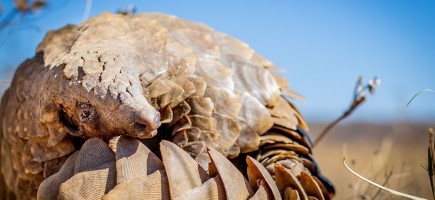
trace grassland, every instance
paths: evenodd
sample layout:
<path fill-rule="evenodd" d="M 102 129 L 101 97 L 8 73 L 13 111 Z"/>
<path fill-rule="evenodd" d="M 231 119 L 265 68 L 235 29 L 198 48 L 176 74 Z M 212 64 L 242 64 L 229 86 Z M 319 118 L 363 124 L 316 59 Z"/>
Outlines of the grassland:
<path fill-rule="evenodd" d="M 356 171 L 368 178 L 393 189 L 410 194 L 428 199 L 432 199 L 430 186 L 428 177 L 424 167 L 427 161 L 427 152 L 428 138 L 427 129 L 430 127 L 435 127 L 435 123 L 387 123 L 383 124 L 363 123 L 350 123 L 348 124 L 340 125 L 333 129 L 329 134 L 314 150 L 314 155 L 324 174 L 329 177 L 336 187 L 337 193 L 336 199 L 377 199 L 402 199 L 385 192 L 378 192 L 378 189 L 363 182 L 347 171 L 343 165 L 343 157 L 346 157 L 347 163 Z M 310 132 L 313 138 L 327 125 L 324 124 L 312 124 Z"/>

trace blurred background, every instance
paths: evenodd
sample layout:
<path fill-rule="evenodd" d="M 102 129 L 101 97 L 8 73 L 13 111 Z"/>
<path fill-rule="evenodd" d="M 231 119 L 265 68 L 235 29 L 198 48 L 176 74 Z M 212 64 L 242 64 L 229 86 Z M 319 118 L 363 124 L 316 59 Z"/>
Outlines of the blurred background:
<path fill-rule="evenodd" d="M 214 1 L 147 1 L 117 0 L 103 1 L 81 0 L 10 1 L 2 0 L 0 4 L 0 78 L 6 86 L 17 66 L 25 59 L 33 56 L 36 47 L 48 30 L 60 28 L 67 24 L 79 24 L 88 18 L 103 12 L 117 12 L 130 10 L 136 12 L 160 12 L 175 15 L 181 18 L 206 24 L 218 31 L 224 32 L 245 42 L 261 55 L 283 69 L 282 73 L 291 83 L 292 88 L 302 94 L 306 101 L 296 103 L 311 127 L 311 135 L 315 138 L 327 124 L 341 115 L 352 101 L 354 87 L 358 76 L 363 76 L 366 81 L 376 76 L 382 81 L 374 96 L 368 96 L 367 101 L 330 133 L 313 151 L 324 173 L 336 184 L 338 199 L 380 199 L 395 198 L 361 182 L 344 169 L 342 162 L 344 155 L 353 167 L 367 177 L 392 188 L 427 198 L 431 196 L 429 180 L 423 167 L 426 163 L 427 129 L 435 126 L 435 93 L 423 92 L 406 108 L 407 103 L 415 94 L 424 89 L 435 89 L 435 1 L 411 1 L 407 0 L 383 1 L 272 1 L 232 1 L 228 0 Z"/>

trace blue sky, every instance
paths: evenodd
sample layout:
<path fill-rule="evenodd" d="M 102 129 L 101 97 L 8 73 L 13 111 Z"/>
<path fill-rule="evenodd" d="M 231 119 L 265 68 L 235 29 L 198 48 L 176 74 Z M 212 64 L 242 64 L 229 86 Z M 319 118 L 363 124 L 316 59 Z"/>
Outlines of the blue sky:
<path fill-rule="evenodd" d="M 127 8 L 129 4 L 136 6 L 138 12 L 161 12 L 175 15 L 181 18 L 204 23 L 219 31 L 227 33 L 246 42 L 257 52 L 285 70 L 284 76 L 291 81 L 292 87 L 306 97 L 307 103 L 296 103 L 308 121 L 329 121 L 341 114 L 351 101 L 355 80 L 360 74 L 367 80 L 377 75 L 383 81 L 376 94 L 367 101 L 348 121 L 365 120 L 375 122 L 381 122 L 398 120 L 435 121 L 435 95 L 431 93 L 422 93 L 408 108 L 404 107 L 416 92 L 426 88 L 435 90 L 435 1 L 388 0 L 382 1 L 369 0 L 361 1 L 268 1 L 232 1 L 228 0 L 218 1 L 159 1 L 153 0 L 143 1 L 121 0 L 113 1 L 93 1 L 90 17 L 106 11 L 116 12 L 119 8 Z M 47 30 L 59 28 L 68 23 L 79 24 L 83 19 L 86 1 L 60 0 L 62 1 L 49 1 L 49 9 L 22 23 L 16 23 L 0 33 L 0 66 L 4 78 L 24 59 L 33 56 L 35 49 Z M 10 9 L 11 1 L 1 1 L 5 11 Z"/>

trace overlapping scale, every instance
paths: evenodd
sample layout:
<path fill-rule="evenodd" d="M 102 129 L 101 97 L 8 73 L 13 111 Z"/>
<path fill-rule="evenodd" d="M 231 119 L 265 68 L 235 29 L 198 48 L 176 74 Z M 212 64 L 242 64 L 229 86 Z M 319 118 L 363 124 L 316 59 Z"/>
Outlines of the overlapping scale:
<path fill-rule="evenodd" d="M 257 54 L 245 43 L 203 25 L 156 13 L 125 16 L 106 13 L 90 19 L 79 26 L 68 26 L 56 31 L 49 32 L 37 50 L 40 54 L 22 64 L 18 70 L 11 89 L 4 94 L 0 114 L 10 113 L 8 118 L 1 117 L 4 132 L 0 134 L 2 162 L 2 177 L 9 192 L 19 194 L 18 198 L 35 198 L 38 184 L 45 179 L 41 189 L 41 197 L 45 197 L 48 183 L 56 185 L 62 180 L 60 197 L 73 197 L 83 189 L 83 195 L 90 197 L 112 199 L 120 197 L 136 198 L 134 194 L 143 194 L 150 198 L 191 198 L 196 195 L 202 198 L 222 198 L 222 192 L 229 198 L 279 198 L 268 175 L 252 159 L 248 159 L 248 170 L 257 169 L 256 178 L 246 177 L 255 182 L 255 192 L 248 183 L 245 192 L 235 195 L 227 191 L 235 185 L 244 186 L 244 181 L 239 178 L 233 184 L 229 176 L 239 177 L 234 166 L 243 166 L 248 153 L 255 156 L 277 183 L 280 197 L 287 199 L 332 198 L 334 189 L 321 174 L 311 154 L 311 142 L 305 132 L 308 127 L 301 114 L 288 98 L 300 98 L 298 94 L 287 88 L 289 84 L 283 77 L 275 73 L 279 68 Z M 77 102 L 86 102 L 104 108 L 99 114 L 99 118 L 110 118 L 107 123 L 78 126 L 75 110 L 63 105 L 77 105 Z M 72 175 L 63 164 L 73 162 L 65 157 L 76 155 L 75 151 L 79 151 Z M 90 183 L 100 186 L 94 197 L 88 194 L 86 189 Z M 102 188 L 104 177 L 114 177 L 115 182 L 106 183 L 107 188 Z M 291 184 L 278 179 L 278 174 L 292 178 Z M 126 135 L 141 138 L 155 137 L 141 142 L 121 135 Z M 160 181 L 165 187 L 147 187 Z M 180 179 L 193 179 L 189 183 L 180 185 Z M 85 186 L 66 191 L 72 184 Z M 28 188 L 15 187 L 19 183 L 28 184 Z M 159 152 L 158 143 L 163 140 L 169 140 L 174 143 L 162 142 Z M 234 158 L 233 165 L 224 158 Z M 149 130 L 159 127 L 157 134 Z M 118 116 L 117 120 L 111 118 L 114 114 Z M 157 179 L 151 181 L 151 175 Z M 60 85 L 53 90 L 53 85 Z M 184 173 L 184 178 L 177 177 Z M 115 188 L 106 194 L 116 184 Z"/>

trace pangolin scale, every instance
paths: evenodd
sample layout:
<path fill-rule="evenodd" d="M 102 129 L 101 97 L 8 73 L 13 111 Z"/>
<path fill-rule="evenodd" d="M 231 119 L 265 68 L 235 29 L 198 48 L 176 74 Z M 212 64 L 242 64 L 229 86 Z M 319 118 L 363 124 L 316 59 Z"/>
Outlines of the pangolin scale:
<path fill-rule="evenodd" d="M 1 133 L 1 176 L 0 191 L 3 198 L 32 199 L 58 198 L 67 199 L 86 194 L 86 199 L 119 199 L 123 189 L 132 192 L 129 199 L 144 198 L 182 199 L 211 197 L 206 191 L 215 191 L 220 199 L 275 199 L 279 198 L 292 199 L 330 199 L 334 193 L 333 186 L 321 174 L 311 154 L 311 143 L 305 130 L 309 130 L 300 113 L 290 101 L 296 94 L 288 89 L 288 81 L 273 72 L 277 67 L 254 52 L 247 44 L 199 23 L 193 23 L 168 15 L 152 13 L 129 16 L 106 13 L 92 18 L 78 26 L 70 25 L 48 33 L 37 49 L 36 55 L 22 63 L 17 70 L 10 87 L 3 96 L 0 109 Z M 233 185 L 245 186 L 246 193 L 230 193 Z M 152 184 L 167 185 L 166 189 L 153 190 Z M 102 190 L 83 192 L 86 188 L 104 186 Z M 180 186 L 185 179 L 193 179 L 189 187 Z M 133 152 L 148 152 L 135 157 Z M 233 181 L 231 171 L 235 173 Z"/>

